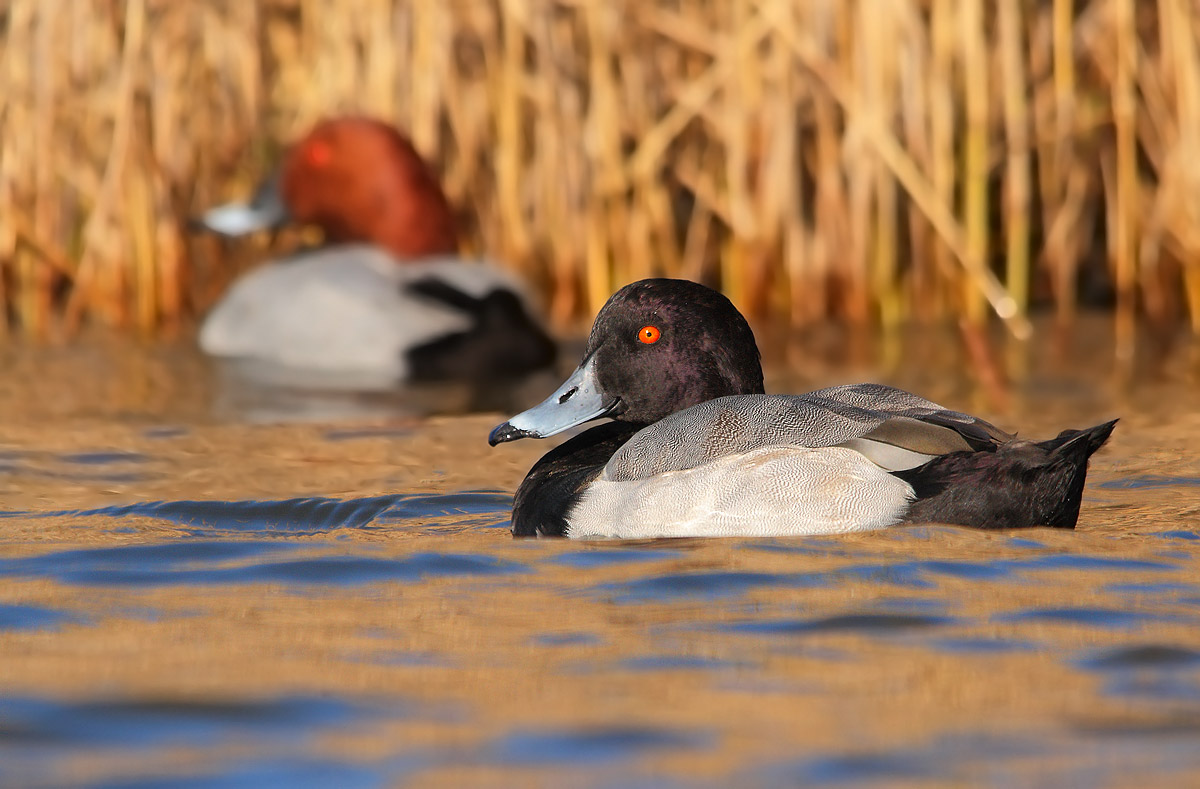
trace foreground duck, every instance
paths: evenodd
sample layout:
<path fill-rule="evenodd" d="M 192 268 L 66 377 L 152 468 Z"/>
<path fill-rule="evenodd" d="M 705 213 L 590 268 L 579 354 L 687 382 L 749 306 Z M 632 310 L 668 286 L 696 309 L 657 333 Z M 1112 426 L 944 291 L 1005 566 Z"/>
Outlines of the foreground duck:
<path fill-rule="evenodd" d="M 232 237 L 293 222 L 321 227 L 327 245 L 258 267 L 239 279 L 208 315 L 199 332 L 199 346 L 210 355 L 284 369 L 326 374 L 350 386 L 374 387 L 404 381 L 507 378 L 551 366 L 557 350 L 530 310 L 522 285 L 510 274 L 488 263 L 460 259 L 454 216 L 443 190 L 409 140 L 392 126 L 369 118 L 343 117 L 322 121 L 289 148 L 276 172 L 263 183 L 250 203 L 230 203 L 208 211 L 196 222 L 202 228 Z"/>
<path fill-rule="evenodd" d="M 758 347 L 746 320 L 723 295 L 701 285 L 683 280 L 651 279 L 627 285 L 608 300 L 594 322 L 581 366 L 549 398 L 491 431 L 489 444 L 550 435 L 604 416 L 615 421 L 591 428 L 550 451 L 535 464 L 515 494 L 512 521 L 513 534 L 627 538 L 822 534 L 876 529 L 907 522 L 939 522 L 985 528 L 1075 527 L 1089 458 L 1108 439 L 1116 420 L 1084 430 L 1067 430 L 1049 441 L 1022 441 L 980 419 L 950 410 L 908 392 L 877 384 L 847 385 L 799 395 L 765 395 Z"/>

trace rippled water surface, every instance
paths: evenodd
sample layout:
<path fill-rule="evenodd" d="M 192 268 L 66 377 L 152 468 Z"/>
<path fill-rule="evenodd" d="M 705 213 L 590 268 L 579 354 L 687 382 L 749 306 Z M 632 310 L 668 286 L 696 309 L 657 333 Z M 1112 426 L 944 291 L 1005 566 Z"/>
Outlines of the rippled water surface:
<path fill-rule="evenodd" d="M 479 393 L 309 397 L 236 389 L 185 347 L 0 348 L 0 785 L 206 786 L 569 785 L 590 786 L 963 785 L 1183 785 L 1200 782 L 1200 372 L 1192 347 L 1118 370 L 1098 329 L 1086 338 L 998 353 L 998 375 L 971 376 L 952 335 L 910 346 L 842 346 L 840 338 L 781 344 L 768 357 L 772 391 L 799 391 L 848 380 L 887 380 L 1035 437 L 1120 416 L 1112 441 L 1094 460 L 1077 532 L 988 533 L 931 525 L 847 537 L 611 543 L 511 539 L 506 531 L 511 492 L 549 441 L 486 447 L 485 434 L 505 413 L 453 416 L 457 408 L 480 405 Z"/>

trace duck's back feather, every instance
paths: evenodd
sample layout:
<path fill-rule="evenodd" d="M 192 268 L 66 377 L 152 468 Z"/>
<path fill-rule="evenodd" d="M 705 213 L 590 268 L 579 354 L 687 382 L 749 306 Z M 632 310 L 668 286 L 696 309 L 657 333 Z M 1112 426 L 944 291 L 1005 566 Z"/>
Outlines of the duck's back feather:
<path fill-rule="evenodd" d="M 714 399 L 678 412 L 638 432 L 609 460 L 600 479 L 621 482 L 650 478 L 665 473 L 696 468 L 728 456 L 739 455 L 764 447 L 789 446 L 816 448 L 840 446 L 854 449 L 889 471 L 919 466 L 944 453 L 994 449 L 1007 434 L 976 418 L 941 408 L 936 404 L 895 388 L 869 384 L 822 390 L 803 395 L 740 395 Z"/>

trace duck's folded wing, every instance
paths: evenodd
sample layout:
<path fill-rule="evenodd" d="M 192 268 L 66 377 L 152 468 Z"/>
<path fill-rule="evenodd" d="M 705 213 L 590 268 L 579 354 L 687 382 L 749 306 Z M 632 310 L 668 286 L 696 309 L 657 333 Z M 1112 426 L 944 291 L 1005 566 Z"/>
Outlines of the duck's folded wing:
<path fill-rule="evenodd" d="M 817 390 L 799 397 L 841 403 L 852 408 L 909 417 L 932 424 L 949 427 L 961 434 L 978 449 L 985 449 L 996 444 L 1011 441 L 1014 436 L 981 419 L 964 413 L 946 409 L 938 404 L 907 391 L 876 383 L 858 383 Z"/>
<path fill-rule="evenodd" d="M 688 408 L 639 431 L 608 461 L 601 478 L 613 481 L 630 481 L 698 467 L 712 461 L 770 446 L 845 447 L 856 450 L 888 472 L 916 467 L 937 456 L 956 451 L 993 449 L 1010 437 L 985 422 L 896 389 L 873 384 L 822 390 L 804 395 L 745 395 L 719 398 Z"/>

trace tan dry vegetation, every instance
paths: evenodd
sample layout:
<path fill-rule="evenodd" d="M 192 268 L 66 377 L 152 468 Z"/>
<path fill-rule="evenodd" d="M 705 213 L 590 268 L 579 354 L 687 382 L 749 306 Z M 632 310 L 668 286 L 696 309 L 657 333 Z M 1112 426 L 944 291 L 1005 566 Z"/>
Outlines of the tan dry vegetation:
<path fill-rule="evenodd" d="M 589 316 L 620 283 L 655 273 L 696 278 L 719 285 L 747 310 L 802 324 L 831 317 L 889 325 L 916 317 L 963 316 L 976 325 L 998 313 L 1020 337 L 1031 298 L 1049 302 L 1068 323 L 1081 299 L 1080 272 L 1108 277 L 1115 287 L 1118 352 L 1129 355 L 1139 315 L 1166 326 L 1185 318 L 1200 332 L 1200 19 L 1195 0 L 856 0 L 429 0 L 213 0 L 8 0 L 0 14 L 0 296 L 12 319 L 0 329 L 65 336 L 87 321 L 162 332 L 203 311 L 235 270 L 224 246 L 188 235 L 185 218 L 210 204 L 246 194 L 284 143 L 322 115 L 357 111 L 395 120 L 434 163 L 470 224 L 469 245 L 529 275 L 544 288 L 558 324 Z"/>

